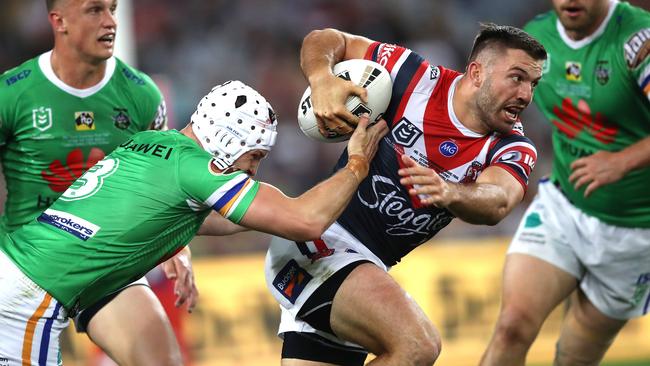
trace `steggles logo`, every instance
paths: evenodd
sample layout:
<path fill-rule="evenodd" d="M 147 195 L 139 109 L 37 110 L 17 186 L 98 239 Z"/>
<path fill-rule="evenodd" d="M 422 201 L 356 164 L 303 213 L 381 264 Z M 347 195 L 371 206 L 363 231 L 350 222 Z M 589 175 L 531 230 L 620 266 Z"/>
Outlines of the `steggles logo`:
<path fill-rule="evenodd" d="M 94 165 L 100 160 L 104 158 L 105 154 L 100 148 L 92 148 L 89 154 L 88 159 L 84 161 L 83 153 L 79 147 L 71 151 L 66 158 L 66 166 L 59 160 L 53 161 L 48 167 L 49 170 L 43 170 L 41 173 L 42 178 L 47 181 L 51 190 L 55 192 L 63 192 L 78 178 L 87 170 Z"/>
<path fill-rule="evenodd" d="M 571 139 L 574 139 L 580 132 L 584 130 L 602 143 L 607 144 L 613 143 L 618 132 L 618 127 L 607 123 L 603 115 L 598 112 L 593 115 L 589 106 L 586 101 L 580 100 L 575 107 L 570 98 L 565 98 L 562 102 L 561 107 L 555 106 L 553 108 L 554 113 L 560 120 L 553 119 L 552 122 L 561 132 Z"/>

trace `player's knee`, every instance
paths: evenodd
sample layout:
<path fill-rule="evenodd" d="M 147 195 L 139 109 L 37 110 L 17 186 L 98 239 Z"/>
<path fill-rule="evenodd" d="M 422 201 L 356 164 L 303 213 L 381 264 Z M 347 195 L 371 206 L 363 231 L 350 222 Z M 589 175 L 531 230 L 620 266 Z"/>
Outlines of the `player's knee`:
<path fill-rule="evenodd" d="M 503 309 L 499 317 L 495 330 L 495 339 L 500 343 L 511 346 L 518 345 L 530 346 L 537 335 L 541 322 L 533 315 L 524 310 L 513 307 Z"/>
<path fill-rule="evenodd" d="M 410 340 L 404 359 L 408 360 L 407 364 L 415 366 L 429 366 L 434 364 L 440 353 L 441 349 L 441 339 L 437 330 L 431 324 L 431 326 L 414 339 Z"/>

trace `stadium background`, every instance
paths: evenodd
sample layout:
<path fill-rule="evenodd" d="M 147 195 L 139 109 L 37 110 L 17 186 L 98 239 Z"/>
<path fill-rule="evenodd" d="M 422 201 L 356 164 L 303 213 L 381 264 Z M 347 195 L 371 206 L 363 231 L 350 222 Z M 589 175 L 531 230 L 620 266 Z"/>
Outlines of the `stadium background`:
<path fill-rule="evenodd" d="M 215 1 L 195 0 L 120 0 L 120 23 L 118 27 L 119 54 L 155 79 L 165 94 L 169 109 L 170 128 L 180 128 L 185 124 L 198 99 L 214 85 L 230 79 L 239 79 L 253 86 L 269 99 L 279 116 L 279 140 L 272 154 L 261 166 L 259 178 L 274 184 L 290 194 L 296 195 L 327 176 L 343 145 L 314 143 L 303 136 L 297 128 L 295 118 L 298 99 L 306 86 L 298 65 L 301 39 L 313 28 L 333 27 L 385 41 L 403 44 L 417 51 L 433 63 L 462 70 L 479 22 L 486 21 L 521 26 L 534 15 L 550 9 L 550 0 L 436 0 L 337 0 L 329 1 L 269 0 Z M 547 124 L 532 106 L 523 116 L 525 132 L 538 146 L 539 160 L 524 202 L 506 220 L 494 227 L 473 226 L 454 221 L 430 243 L 416 250 L 391 272 L 419 302 L 443 334 L 443 353 L 437 364 L 456 366 L 476 364 L 488 339 L 498 310 L 500 271 L 506 246 L 526 206 L 534 196 L 536 179 L 550 171 L 550 142 Z M 228 237 L 194 239 L 195 272 L 201 296 L 198 308 L 192 315 L 172 314 L 172 320 L 179 328 L 183 345 L 192 365 L 259 365 L 278 364 L 280 343 L 274 333 L 280 313 L 265 288 L 262 268 L 264 251 L 272 237 L 257 233 L 245 233 Z M 0 15 L 0 70 L 6 70 L 51 48 L 52 38 L 43 0 L 3 0 Z M 630 322 L 607 357 L 605 365 L 650 365 L 650 318 Z M 68 332 L 65 336 L 65 360 L 67 365 L 108 365 L 83 338 Z M 562 309 L 558 309 L 547 323 L 529 356 L 531 364 L 550 364 Z M 631 1 L 650 10 L 650 0 Z M 150 277 L 156 283 L 157 272 Z"/>

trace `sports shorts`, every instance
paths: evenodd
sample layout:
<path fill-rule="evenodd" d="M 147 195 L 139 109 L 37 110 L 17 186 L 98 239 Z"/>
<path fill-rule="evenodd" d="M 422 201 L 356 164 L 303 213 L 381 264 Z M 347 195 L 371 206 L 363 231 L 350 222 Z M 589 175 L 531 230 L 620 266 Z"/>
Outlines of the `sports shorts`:
<path fill-rule="evenodd" d="M 541 259 L 573 275 L 579 282 L 579 286 L 594 306 L 604 314 L 615 319 L 625 320 L 647 314 L 650 309 L 650 229 L 620 227 L 607 224 L 595 217 L 586 214 L 572 204 L 554 183 L 547 179 L 540 181 L 537 195 L 525 214 L 508 249 L 508 253 L 522 253 Z"/>
<path fill-rule="evenodd" d="M 61 359 L 59 343 L 59 337 L 62 330 L 68 326 L 69 322 L 65 309 L 58 301 L 32 281 L 0 250 L 0 366 L 44 365 L 51 366 L 60 365 Z"/>
<path fill-rule="evenodd" d="M 389 270 L 379 258 L 340 225 L 334 222 L 325 232 L 319 240 L 313 241 L 296 243 L 283 240 L 273 240 L 269 248 L 265 262 L 265 275 L 268 288 L 280 305 L 282 313 L 278 332 L 280 336 L 289 332 L 308 333 L 319 336 L 314 338 L 331 344 L 336 347 L 354 352 L 366 352 L 362 347 L 356 344 L 339 338 L 330 332 L 328 327 L 322 327 L 316 328 L 305 321 L 301 316 L 300 311 L 308 300 L 326 281 L 340 270 L 366 262 L 372 263 L 384 270 Z M 344 278 L 340 278 L 334 285 L 337 290 Z M 327 290 L 333 299 L 335 291 Z"/>
<path fill-rule="evenodd" d="M 150 287 L 149 283 L 145 277 L 143 277 L 131 283 L 108 295 L 98 301 L 94 304 L 85 309 L 78 312 L 74 318 L 75 329 L 77 333 L 86 333 L 87 331 L 88 325 L 93 316 L 103 308 L 107 304 L 111 301 L 118 295 L 127 288 L 140 285 Z"/>

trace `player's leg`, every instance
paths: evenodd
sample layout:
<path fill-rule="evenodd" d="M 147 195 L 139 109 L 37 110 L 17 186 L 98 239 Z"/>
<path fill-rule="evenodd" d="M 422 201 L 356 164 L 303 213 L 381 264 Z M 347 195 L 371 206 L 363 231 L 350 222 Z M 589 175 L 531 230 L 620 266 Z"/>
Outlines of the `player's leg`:
<path fill-rule="evenodd" d="M 54 366 L 59 364 L 60 356 L 59 336 L 69 323 L 66 312 L 60 303 L 26 276 L 1 250 L 0 252 L 0 365 L 14 366 L 27 365 L 39 365 Z"/>
<path fill-rule="evenodd" d="M 527 210 L 514 236 L 505 261 L 502 285 L 502 301 L 499 316 L 491 339 L 481 361 L 481 365 L 523 365 L 528 351 L 536 337 L 544 321 L 555 307 L 572 293 L 585 273 L 585 269 L 572 246 L 583 238 L 578 233 L 580 228 L 574 215 L 577 211 L 554 184 L 547 180 L 542 180 L 539 185 L 538 194 Z"/>
<path fill-rule="evenodd" d="M 135 366 L 158 365 L 182 365 L 182 357 L 170 323 L 161 304 L 148 286 L 136 285 L 127 287 L 95 313 L 89 320 L 86 331 L 91 340 L 96 344 L 115 361 L 122 366 L 129 365 Z"/>
<path fill-rule="evenodd" d="M 341 338 L 359 344 L 377 356 L 369 365 L 377 366 L 384 365 L 432 365 L 440 354 L 441 344 L 438 332 L 419 306 L 393 279 L 387 272 L 371 263 L 364 263 L 355 268 L 342 283 L 333 300 L 330 317 L 331 329 Z"/>
<path fill-rule="evenodd" d="M 481 365 L 496 365 L 500 366 L 515 365 L 524 365 L 527 352 L 535 339 L 544 321 L 553 309 L 577 287 L 577 281 L 574 276 L 545 261 L 525 254 L 514 253 L 507 256 L 503 276 L 502 302 L 500 312 L 494 332 L 487 349 L 482 358 Z"/>
<path fill-rule="evenodd" d="M 555 365 L 560 366 L 583 366 L 598 365 L 605 353 L 613 342 L 620 329 L 625 325 L 626 321 L 611 318 L 599 311 L 590 301 L 580 289 L 571 297 L 571 304 L 563 322 L 560 338 L 557 345 Z"/>

